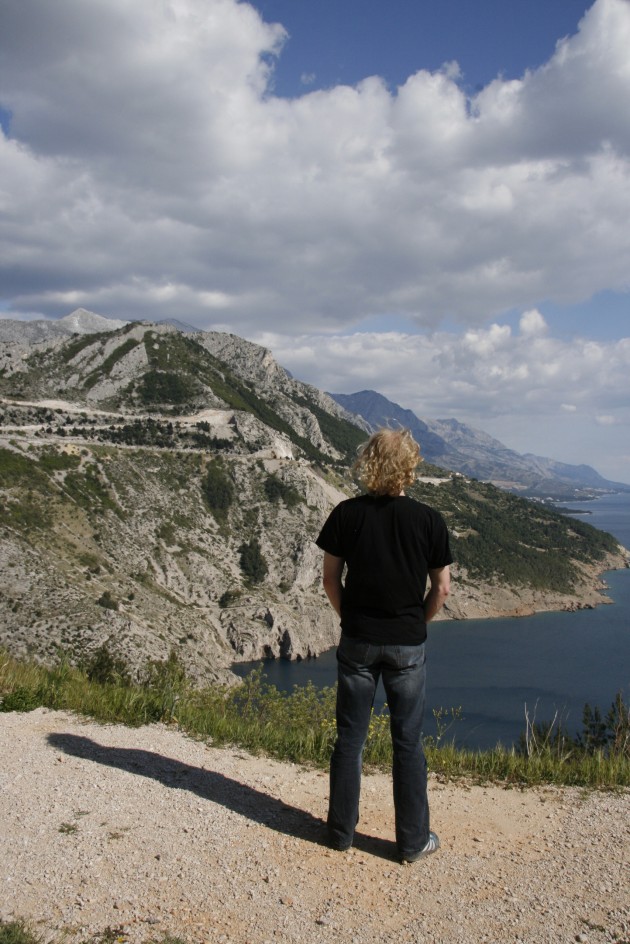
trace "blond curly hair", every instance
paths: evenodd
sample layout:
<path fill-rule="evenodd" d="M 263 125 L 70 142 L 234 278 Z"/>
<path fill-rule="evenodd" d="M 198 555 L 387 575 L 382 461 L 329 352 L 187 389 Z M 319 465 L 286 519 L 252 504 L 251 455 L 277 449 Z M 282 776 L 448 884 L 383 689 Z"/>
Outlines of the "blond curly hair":
<path fill-rule="evenodd" d="M 368 492 L 375 495 L 399 495 L 404 488 L 415 481 L 415 470 L 421 459 L 419 446 L 408 429 L 400 429 L 396 430 L 385 428 L 373 434 L 367 443 L 361 450 L 354 464 L 353 469 L 359 480 Z"/>

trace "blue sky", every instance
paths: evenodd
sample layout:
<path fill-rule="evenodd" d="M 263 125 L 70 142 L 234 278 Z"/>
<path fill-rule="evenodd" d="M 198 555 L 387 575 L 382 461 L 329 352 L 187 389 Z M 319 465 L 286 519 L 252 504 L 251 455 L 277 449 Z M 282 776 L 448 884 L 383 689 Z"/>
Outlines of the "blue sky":
<path fill-rule="evenodd" d="M 277 95 L 299 96 L 307 89 L 323 89 L 342 84 L 355 84 L 370 75 L 380 75 L 392 88 L 399 85 L 420 68 L 436 71 L 446 62 L 456 60 L 461 68 L 465 85 L 472 91 L 487 84 L 501 74 L 506 78 L 520 78 L 526 70 L 539 67 L 551 58 L 558 40 L 575 32 L 579 21 L 590 4 L 587 0 L 431 0 L 318 0 L 259 0 L 255 5 L 267 21 L 282 23 L 288 34 L 288 40 L 275 69 L 274 88 Z"/>
<path fill-rule="evenodd" d="M 4 0 L 0 35 L 0 311 L 10 318 L 58 318 L 81 306 L 113 318 L 175 318 L 208 329 L 228 330 L 267 345 L 296 376 L 336 393 L 373 387 L 424 418 L 455 417 L 498 437 L 513 448 L 570 462 L 587 462 L 612 479 L 630 482 L 630 126 L 630 0 L 316 0 L 163 0 L 55 0 Z"/>

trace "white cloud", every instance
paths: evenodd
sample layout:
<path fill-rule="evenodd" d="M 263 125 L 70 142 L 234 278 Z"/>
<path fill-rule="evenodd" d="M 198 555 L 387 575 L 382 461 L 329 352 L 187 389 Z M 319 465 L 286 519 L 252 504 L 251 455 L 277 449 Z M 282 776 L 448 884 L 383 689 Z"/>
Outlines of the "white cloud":
<path fill-rule="evenodd" d="M 255 339 L 272 349 L 277 359 L 297 376 L 333 392 L 354 392 L 358 379 L 364 388 L 375 386 L 388 397 L 429 417 L 536 414 L 542 417 L 560 412 L 587 412 L 594 417 L 617 412 L 630 418 L 630 338 L 609 342 L 591 342 L 579 338 L 567 341 L 548 336 L 537 337 L 534 343 L 528 334 L 513 335 L 507 326 L 496 325 L 463 334 L 437 332 L 430 334 L 366 333 L 338 336 L 304 335 L 291 339 L 267 331 Z"/>
<path fill-rule="evenodd" d="M 266 333 L 258 337 L 294 375 L 329 391 L 347 393 L 373 388 L 423 418 L 455 418 L 496 435 L 513 448 L 571 462 L 590 462 L 598 467 L 605 460 L 602 447 L 596 456 L 589 456 L 588 440 L 598 427 L 619 426 L 618 439 L 626 441 L 630 428 L 630 338 L 609 342 L 592 342 L 581 339 L 563 340 L 544 334 L 512 333 L 507 326 L 494 325 L 461 335 L 439 331 L 432 334 L 368 333 L 329 337 L 303 335 L 291 341 L 281 335 Z M 610 464 L 616 444 L 608 443 Z"/>
<path fill-rule="evenodd" d="M 519 327 L 522 336 L 532 338 L 541 336 L 546 334 L 548 329 L 546 321 L 540 312 L 534 309 L 524 313 L 520 318 Z"/>
<path fill-rule="evenodd" d="M 433 329 L 445 315 L 470 326 L 469 344 L 506 345 L 504 333 L 474 341 L 477 328 L 509 308 L 527 308 L 519 330 L 536 343 L 545 332 L 532 313 L 541 300 L 576 301 L 603 289 L 627 290 L 630 237 L 630 130 L 626 104 L 630 96 L 630 3 L 626 0 L 595 0 L 576 35 L 560 43 L 549 64 L 510 83 L 499 78 L 469 101 L 452 62 L 433 74 L 420 70 L 393 93 L 377 78 L 284 101 L 273 96 L 272 65 L 287 38 L 281 26 L 265 24 L 253 7 L 235 0 L 90 0 L 4 0 L 0 41 L 0 105 L 12 112 L 10 139 L 0 136 L 0 277 L 6 302 L 14 312 L 66 313 L 65 298 L 117 317 L 176 317 L 205 326 L 219 320 L 241 334 L 261 329 L 339 331 L 371 315 L 400 312 Z"/>
<path fill-rule="evenodd" d="M 468 331 L 463 335 L 462 350 L 468 354 L 484 358 L 493 357 L 501 351 L 506 349 L 511 339 L 511 331 L 509 327 L 492 324 L 489 329 L 485 330 Z"/>

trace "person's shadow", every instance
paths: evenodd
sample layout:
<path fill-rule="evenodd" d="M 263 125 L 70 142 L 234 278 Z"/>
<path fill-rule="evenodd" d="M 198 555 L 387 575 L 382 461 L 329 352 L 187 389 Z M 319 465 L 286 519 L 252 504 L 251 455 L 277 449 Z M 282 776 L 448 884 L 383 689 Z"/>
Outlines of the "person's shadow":
<path fill-rule="evenodd" d="M 70 755 L 156 780 L 167 787 L 188 790 L 201 798 L 221 805 L 253 821 L 281 833 L 327 847 L 325 823 L 310 813 L 220 773 L 188 765 L 178 760 L 147 750 L 104 746 L 89 738 L 73 734 L 53 733 L 47 736 L 48 744 Z M 353 847 L 361 851 L 387 859 L 396 859 L 395 843 L 356 832 Z"/>

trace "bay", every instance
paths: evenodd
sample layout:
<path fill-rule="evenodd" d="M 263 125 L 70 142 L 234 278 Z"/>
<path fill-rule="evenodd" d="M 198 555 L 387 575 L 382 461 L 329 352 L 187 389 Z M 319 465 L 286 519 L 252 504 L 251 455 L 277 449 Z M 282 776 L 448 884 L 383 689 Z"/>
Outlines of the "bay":
<path fill-rule="evenodd" d="M 507 746 L 514 744 L 525 729 L 525 711 L 532 720 L 547 721 L 557 716 L 572 734 L 580 730 L 583 707 L 586 702 L 607 711 L 618 691 L 630 702 L 630 569 L 605 574 L 613 604 L 573 613 L 544 613 L 521 618 L 432 622 L 428 639 L 427 704 L 425 733 L 436 735 L 435 710 L 461 708 L 462 720 L 454 723 L 445 738 L 472 749 L 489 749 L 499 742 Z M 262 663 L 268 682 L 286 691 L 310 681 L 318 687 L 334 685 L 336 677 L 336 661 L 334 648 L 315 659 L 296 662 L 273 660 Z M 630 548 L 630 494 L 614 494 L 592 501 L 562 505 L 582 520 L 611 533 L 625 546 Z M 246 675 L 253 667 L 251 663 L 232 666 L 237 675 Z M 381 708 L 385 697 L 380 685 L 374 707 Z"/>

